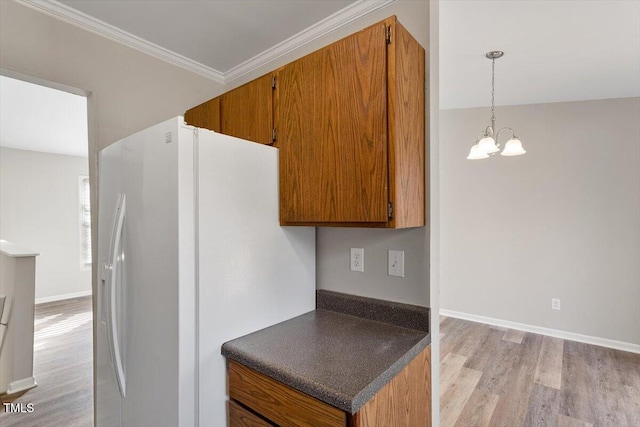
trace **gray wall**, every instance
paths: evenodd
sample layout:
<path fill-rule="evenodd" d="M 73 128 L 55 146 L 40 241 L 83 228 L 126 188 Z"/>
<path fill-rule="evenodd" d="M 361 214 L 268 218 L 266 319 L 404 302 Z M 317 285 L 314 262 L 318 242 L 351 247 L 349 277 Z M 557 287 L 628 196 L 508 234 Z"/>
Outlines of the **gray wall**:
<path fill-rule="evenodd" d="M 39 253 L 37 260 L 35 301 L 50 300 L 82 294 L 91 294 L 91 269 L 84 269 L 80 262 L 79 191 L 79 177 L 88 175 L 88 163 L 87 158 L 4 148 L 0 148 L 0 237 L 17 245 L 27 247 Z"/>
<path fill-rule="evenodd" d="M 475 137 L 488 124 L 489 108 L 441 111 L 441 308 L 640 345 L 640 98 L 501 107 L 497 107 L 498 126 L 509 126 L 517 131 L 527 151 L 524 156 L 506 158 L 498 155 L 485 160 L 471 161 L 465 158 Z M 551 311 L 551 298 L 561 298 L 562 311 Z"/>
<path fill-rule="evenodd" d="M 402 230 L 390 230 L 320 227 L 317 231 L 317 284 L 318 288 L 382 299 L 427 306 L 429 301 L 428 266 L 429 243 L 426 227 Z M 405 278 L 387 276 L 387 253 L 389 249 L 405 251 Z M 349 271 L 350 247 L 364 248 L 364 273 Z"/>

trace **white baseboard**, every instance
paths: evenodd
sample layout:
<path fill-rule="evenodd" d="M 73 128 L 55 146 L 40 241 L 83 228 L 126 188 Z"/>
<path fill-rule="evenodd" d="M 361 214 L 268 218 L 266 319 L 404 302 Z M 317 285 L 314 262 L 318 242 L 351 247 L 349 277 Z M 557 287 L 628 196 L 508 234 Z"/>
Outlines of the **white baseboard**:
<path fill-rule="evenodd" d="M 5 394 L 9 395 L 21 392 L 37 386 L 37 382 L 36 382 L 34 377 L 30 377 L 22 379 L 10 383 Z"/>
<path fill-rule="evenodd" d="M 591 336 L 548 328 L 530 325 L 499 319 L 444 309 L 439 310 L 440 315 L 462 319 L 496 326 L 528 332 L 580 342 L 640 354 L 640 345 L 598 337 Z"/>
<path fill-rule="evenodd" d="M 68 299 L 82 297 L 91 295 L 93 291 L 90 290 L 86 291 L 78 292 L 45 297 L 35 299 L 35 305 L 39 304 L 51 302 Z"/>

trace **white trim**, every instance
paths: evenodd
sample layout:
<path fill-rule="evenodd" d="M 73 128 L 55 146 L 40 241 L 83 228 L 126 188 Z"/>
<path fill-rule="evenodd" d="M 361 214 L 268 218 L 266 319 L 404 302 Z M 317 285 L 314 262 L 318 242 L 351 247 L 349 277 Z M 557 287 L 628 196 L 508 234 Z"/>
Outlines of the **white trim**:
<path fill-rule="evenodd" d="M 22 379 L 16 381 L 12 381 L 9 385 L 5 394 L 9 395 L 21 392 L 35 387 L 38 385 L 34 377 L 30 377 Z"/>
<path fill-rule="evenodd" d="M 499 319 L 444 309 L 439 310 L 440 315 L 492 325 L 554 337 L 615 349 L 640 354 L 640 345 L 604 338 L 591 336 L 548 328 L 520 323 Z"/>
<path fill-rule="evenodd" d="M 86 97 L 90 96 L 91 92 L 86 90 L 43 79 L 18 72 L 0 67 L 0 75 L 14 79 L 62 91 L 76 95 Z"/>
<path fill-rule="evenodd" d="M 224 73 L 225 83 L 227 84 L 260 67 L 323 36 L 341 28 L 358 19 L 370 13 L 394 3 L 397 0 L 357 0 L 355 2 L 283 41 L 242 63 L 230 69 Z"/>
<path fill-rule="evenodd" d="M 225 78 L 223 73 L 219 71 L 164 48 L 118 28 L 112 25 L 81 12 L 55 0 L 15 0 L 19 3 L 80 28 L 138 50 L 154 57 L 211 79 L 224 85 Z"/>
<path fill-rule="evenodd" d="M 222 84 L 227 84 L 262 66 L 323 36 L 341 28 L 362 17 L 393 3 L 398 0 L 358 0 L 315 24 L 242 63 L 224 72 L 217 70 L 178 54 L 70 7 L 56 0 L 15 0 L 19 3 L 80 28 L 130 47 L 213 80 Z"/>
<path fill-rule="evenodd" d="M 92 290 L 87 290 L 89 291 L 84 291 L 72 293 L 58 295 L 46 297 L 39 298 L 35 299 L 35 305 L 39 304 L 57 301 L 87 296 L 92 295 Z"/>
<path fill-rule="evenodd" d="M 84 241 L 83 237 L 84 233 L 83 220 L 83 197 L 84 187 L 83 183 L 89 181 L 89 175 L 78 175 L 78 204 L 79 212 L 78 210 L 79 218 L 78 225 L 79 233 L 79 237 L 78 241 L 79 247 L 79 267 L 81 271 L 86 271 L 91 270 L 92 266 L 91 253 L 91 242 L 89 242 L 89 262 L 86 264 L 83 254 Z M 89 231 L 89 240 L 91 237 L 91 231 Z M 91 227 L 88 229 L 91 230 Z M 94 218 L 90 218 L 91 220 Z M 89 198 L 90 201 L 90 195 Z"/>

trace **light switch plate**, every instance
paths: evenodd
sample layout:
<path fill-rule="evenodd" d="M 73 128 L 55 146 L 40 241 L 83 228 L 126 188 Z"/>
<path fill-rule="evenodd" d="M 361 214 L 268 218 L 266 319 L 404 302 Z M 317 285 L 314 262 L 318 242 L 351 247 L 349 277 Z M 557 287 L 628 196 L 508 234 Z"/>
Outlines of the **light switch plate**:
<path fill-rule="evenodd" d="M 398 277 L 404 277 L 404 251 L 392 250 L 388 250 L 388 275 Z"/>
<path fill-rule="evenodd" d="M 364 248 L 350 248 L 350 270 L 358 272 L 364 272 Z"/>

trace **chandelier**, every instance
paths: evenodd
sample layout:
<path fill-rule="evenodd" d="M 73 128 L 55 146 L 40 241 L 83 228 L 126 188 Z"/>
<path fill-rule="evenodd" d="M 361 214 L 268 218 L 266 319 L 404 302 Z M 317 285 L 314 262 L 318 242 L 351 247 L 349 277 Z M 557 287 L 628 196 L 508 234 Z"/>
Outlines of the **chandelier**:
<path fill-rule="evenodd" d="M 511 132 L 511 137 L 506 143 L 501 153 L 502 156 L 514 156 L 521 155 L 526 153 L 514 130 L 508 127 L 502 128 L 496 131 L 495 123 L 496 119 L 494 111 L 495 85 L 495 60 L 501 58 L 505 53 L 501 51 L 490 51 L 485 56 L 492 61 L 492 81 L 491 104 L 491 118 L 490 116 L 491 125 L 478 135 L 476 142 L 471 148 L 467 159 L 473 160 L 484 159 L 500 151 L 500 145 L 498 141 L 499 134 L 505 131 Z"/>

